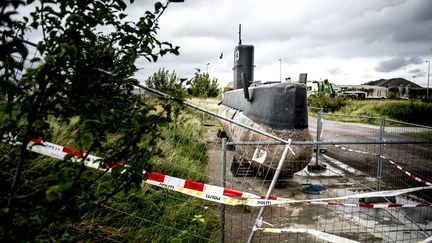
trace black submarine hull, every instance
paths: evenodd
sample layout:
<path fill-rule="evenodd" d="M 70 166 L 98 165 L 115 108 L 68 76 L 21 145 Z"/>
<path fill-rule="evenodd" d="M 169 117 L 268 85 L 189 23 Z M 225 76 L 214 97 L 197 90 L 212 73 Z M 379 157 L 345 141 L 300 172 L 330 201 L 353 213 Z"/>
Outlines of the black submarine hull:
<path fill-rule="evenodd" d="M 292 83 L 277 83 L 275 84 L 269 84 L 248 88 L 251 101 L 247 101 L 244 97 L 244 93 L 243 89 L 238 89 L 224 93 L 223 101 L 222 104 L 229 107 L 240 110 L 247 116 L 257 122 L 278 129 L 301 129 L 308 128 L 307 97 L 306 87 L 304 84 Z"/>
<path fill-rule="evenodd" d="M 223 101 L 219 109 L 219 114 L 235 121 L 272 134 L 286 140 L 291 139 L 295 141 L 307 141 L 312 140 L 308 129 L 307 98 L 306 85 L 297 83 L 278 83 L 274 84 L 267 84 L 248 88 L 249 99 L 245 98 L 244 89 L 238 89 L 224 93 Z M 291 177 L 296 172 L 305 168 L 312 158 L 313 150 L 312 146 L 305 145 L 301 146 L 297 145 L 291 145 L 295 154 L 290 153 L 286 158 L 284 165 L 281 172 L 281 178 Z M 282 155 L 283 147 L 274 145 L 275 146 L 260 146 L 265 149 L 267 155 L 264 161 L 255 161 L 252 157 L 258 146 L 247 146 L 244 155 L 250 155 L 250 158 L 242 158 L 248 161 L 251 165 L 257 169 L 263 167 L 262 164 L 267 165 L 267 168 L 276 168 L 276 165 Z M 234 141 L 272 141 L 272 139 L 260 134 L 225 121 L 221 121 L 222 130 Z"/>

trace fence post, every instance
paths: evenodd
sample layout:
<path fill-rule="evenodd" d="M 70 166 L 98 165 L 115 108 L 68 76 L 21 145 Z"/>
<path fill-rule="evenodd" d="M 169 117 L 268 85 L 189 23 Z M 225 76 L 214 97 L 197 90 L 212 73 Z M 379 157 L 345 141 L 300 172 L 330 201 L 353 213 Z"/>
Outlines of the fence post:
<path fill-rule="evenodd" d="M 227 142 L 227 138 L 225 137 L 223 138 L 222 139 L 221 160 L 221 185 L 224 189 L 226 186 L 226 154 Z M 220 220 L 220 243 L 224 243 L 225 235 L 225 205 L 223 204 L 221 205 Z"/>
<path fill-rule="evenodd" d="M 270 196 L 276 184 L 278 178 L 281 171 L 287 155 L 290 149 L 290 144 L 286 144 L 283 153 L 279 162 L 275 173 L 265 197 L 266 201 Z M 262 206 L 255 221 L 254 225 L 250 234 L 247 243 L 251 243 L 256 233 L 255 228 L 257 225 L 264 212 L 266 206 Z"/>
<path fill-rule="evenodd" d="M 204 118 L 205 114 L 205 113 L 201 113 L 201 125 L 205 126 L 204 125 L 205 116 Z M 200 102 L 202 102 L 200 99 L 199 104 L 201 107 L 206 107 Z"/>
<path fill-rule="evenodd" d="M 379 153 L 377 170 L 377 185 L 376 190 L 379 191 L 381 190 L 382 170 L 382 157 L 380 156 L 383 156 L 384 144 L 382 143 L 379 146 Z M 381 117 L 380 126 L 380 131 L 379 136 L 380 142 L 385 142 L 384 141 L 384 137 L 385 123 L 385 117 Z"/>
<path fill-rule="evenodd" d="M 318 111 L 317 116 L 317 131 L 316 140 L 317 142 L 320 141 L 322 125 L 322 122 L 323 108 L 322 108 Z M 320 146 L 318 142 L 316 145 L 316 165 L 318 169 L 319 164 Z"/>

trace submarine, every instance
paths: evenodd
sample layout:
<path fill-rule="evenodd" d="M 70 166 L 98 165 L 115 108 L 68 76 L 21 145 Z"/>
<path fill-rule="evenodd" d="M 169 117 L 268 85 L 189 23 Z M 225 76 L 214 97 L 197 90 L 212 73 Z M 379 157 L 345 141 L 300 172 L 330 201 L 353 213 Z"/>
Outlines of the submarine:
<path fill-rule="evenodd" d="M 241 44 L 241 28 L 239 34 L 239 44 L 235 47 L 234 56 L 234 89 L 223 93 L 223 98 L 218 110 L 218 114 L 234 121 L 271 134 L 286 140 L 290 139 L 294 141 L 312 141 L 308 126 L 307 91 L 305 74 L 299 75 L 304 82 L 294 83 L 269 81 L 263 82 L 254 81 L 254 46 Z M 234 160 L 230 171 L 236 176 L 239 167 L 244 166 L 252 167 L 254 175 L 267 178 L 272 176 L 282 155 L 283 149 L 278 145 L 265 146 L 265 158 L 258 159 L 254 158 L 258 150 L 258 146 L 246 146 L 243 156 L 234 155 Z M 289 153 L 286 158 L 279 179 L 292 177 L 293 174 L 305 168 L 312 159 L 313 149 L 312 145 L 290 145 L 295 154 Z M 251 142 L 268 141 L 274 141 L 273 139 L 221 119 L 221 129 L 218 133 L 229 138 L 233 141 Z M 250 154 L 250 159 L 244 156 Z"/>

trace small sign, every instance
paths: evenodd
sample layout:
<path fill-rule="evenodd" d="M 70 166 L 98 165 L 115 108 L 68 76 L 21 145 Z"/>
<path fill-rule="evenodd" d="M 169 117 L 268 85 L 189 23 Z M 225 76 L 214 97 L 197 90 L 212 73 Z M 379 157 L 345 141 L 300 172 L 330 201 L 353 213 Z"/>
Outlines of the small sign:
<path fill-rule="evenodd" d="M 266 151 L 259 148 L 257 148 L 254 153 L 253 158 L 252 156 L 252 160 L 257 162 L 263 164 L 266 158 L 267 154 L 267 152 Z"/>

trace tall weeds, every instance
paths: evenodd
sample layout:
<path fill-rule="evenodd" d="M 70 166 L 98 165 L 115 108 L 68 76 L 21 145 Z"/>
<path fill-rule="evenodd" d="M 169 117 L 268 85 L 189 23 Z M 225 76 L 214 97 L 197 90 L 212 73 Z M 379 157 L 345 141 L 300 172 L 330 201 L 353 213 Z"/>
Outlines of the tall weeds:
<path fill-rule="evenodd" d="M 39 231 L 37 240 L 44 241 L 51 239 L 62 241 L 103 241 L 112 240 L 132 242 L 197 242 L 217 239 L 217 220 L 214 214 L 208 209 L 209 203 L 174 192 L 171 192 L 144 184 L 141 188 L 132 189 L 129 193 L 120 193 L 106 201 L 97 200 L 103 195 L 109 193 L 115 179 L 110 173 L 105 173 L 91 169 L 86 169 L 84 179 L 92 181 L 94 190 L 85 197 L 75 201 L 80 204 L 79 211 L 74 208 L 65 208 L 60 205 L 52 205 L 48 203 L 46 208 L 37 210 L 45 210 L 47 214 L 56 214 L 60 217 L 73 217 L 77 219 L 68 224 L 66 232 L 55 232 L 56 228 L 53 224 L 43 225 L 38 215 L 30 212 L 23 212 L 18 215 L 17 220 L 27 217 L 32 220 L 23 220 L 22 231 Z M 204 171 L 207 159 L 205 143 L 203 137 L 205 129 L 201 124 L 200 117 L 182 110 L 168 128 L 162 131 L 162 137 L 157 146 L 162 152 L 158 155 L 154 156 L 153 169 L 166 174 L 203 182 L 207 181 Z M 67 171 L 74 172 L 73 168 L 80 166 L 31 153 L 31 158 L 24 168 L 23 177 L 28 187 L 35 191 L 39 190 L 45 193 L 41 193 L 38 200 L 46 200 L 61 194 L 55 194 L 55 189 L 49 194 L 52 180 L 58 181 L 68 177 Z M 6 186 L 10 184 L 8 180 L 16 167 L 12 164 L 3 162 L 14 160 L 4 159 L 8 157 L 18 157 L 19 149 L 8 144 L 0 143 L 2 169 L 0 173 L 0 186 Z M 52 119 L 50 126 L 53 140 L 51 142 L 73 148 L 79 147 L 73 141 L 74 131 Z M 114 133 L 107 141 L 117 141 Z M 101 153 L 96 155 L 104 157 Z"/>

